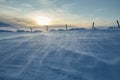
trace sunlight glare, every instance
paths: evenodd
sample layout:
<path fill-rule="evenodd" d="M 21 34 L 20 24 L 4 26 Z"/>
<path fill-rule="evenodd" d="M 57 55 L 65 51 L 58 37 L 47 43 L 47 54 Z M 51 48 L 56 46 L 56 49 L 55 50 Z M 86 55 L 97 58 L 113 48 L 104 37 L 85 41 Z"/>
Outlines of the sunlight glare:
<path fill-rule="evenodd" d="M 41 16 L 39 16 L 39 18 L 38 16 L 36 20 L 38 25 L 49 25 L 51 21 L 50 18 Z"/>

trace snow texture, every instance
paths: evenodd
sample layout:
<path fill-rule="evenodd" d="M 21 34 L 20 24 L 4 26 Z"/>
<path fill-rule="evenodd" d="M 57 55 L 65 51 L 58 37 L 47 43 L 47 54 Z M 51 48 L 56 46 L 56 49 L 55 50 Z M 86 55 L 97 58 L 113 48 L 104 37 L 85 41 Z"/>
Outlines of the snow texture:
<path fill-rule="evenodd" d="M 85 30 L 81 31 L 77 30 L 78 31 L 74 31 L 70 30 L 72 31 L 55 31 L 45 32 L 33 33 L 25 32 L 21 33 L 17 32 L 1 32 L 0 35 L 0 80 L 120 80 L 120 31 L 108 30 Z"/>

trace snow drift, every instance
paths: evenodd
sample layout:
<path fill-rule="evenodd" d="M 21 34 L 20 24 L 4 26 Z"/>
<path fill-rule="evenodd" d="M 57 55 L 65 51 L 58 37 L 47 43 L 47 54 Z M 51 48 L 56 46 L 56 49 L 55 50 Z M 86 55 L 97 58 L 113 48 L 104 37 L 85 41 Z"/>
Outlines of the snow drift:
<path fill-rule="evenodd" d="M 120 71 L 120 41 L 120 31 L 108 31 L 110 30 L 102 31 L 94 31 L 90 30 L 90 31 L 85 30 L 81 31 L 77 30 L 78 31 L 74 31 L 70 30 L 72 31 L 53 31 L 46 33 L 42 32 L 38 33 L 15 33 L 8 32 L 0 33 L 1 38 L 0 39 L 0 80 L 120 80 L 120 75 L 119 77 Z"/>

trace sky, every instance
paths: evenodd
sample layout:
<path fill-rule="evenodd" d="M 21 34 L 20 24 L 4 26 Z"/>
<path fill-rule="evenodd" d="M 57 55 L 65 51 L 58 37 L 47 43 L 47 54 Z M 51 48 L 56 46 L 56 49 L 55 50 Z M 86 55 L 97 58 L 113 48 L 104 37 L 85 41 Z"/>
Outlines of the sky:
<path fill-rule="evenodd" d="M 116 24 L 115 20 L 120 20 L 120 0 L 0 0 L 0 22 L 8 23 L 9 24 L 14 25 L 31 26 L 38 26 L 36 18 L 40 16 L 49 18 L 50 20 L 49 26 L 50 25 L 62 25 L 66 24 L 71 25 L 75 25 L 81 27 L 90 27 L 93 21 L 95 22 L 96 26 L 115 26 Z"/>

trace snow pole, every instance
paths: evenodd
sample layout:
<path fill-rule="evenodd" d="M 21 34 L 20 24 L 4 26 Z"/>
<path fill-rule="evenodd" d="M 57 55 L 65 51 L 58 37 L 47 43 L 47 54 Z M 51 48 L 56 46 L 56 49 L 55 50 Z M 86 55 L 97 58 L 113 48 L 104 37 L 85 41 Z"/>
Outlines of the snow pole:
<path fill-rule="evenodd" d="M 68 30 L 68 27 L 66 23 L 66 30 Z"/>
<path fill-rule="evenodd" d="M 30 31 L 32 32 L 32 27 L 30 27 Z"/>
<path fill-rule="evenodd" d="M 118 28 L 120 28 L 120 25 L 118 19 L 117 22 Z"/>
<path fill-rule="evenodd" d="M 95 22 L 93 22 L 92 27 L 93 30 L 95 27 Z"/>

